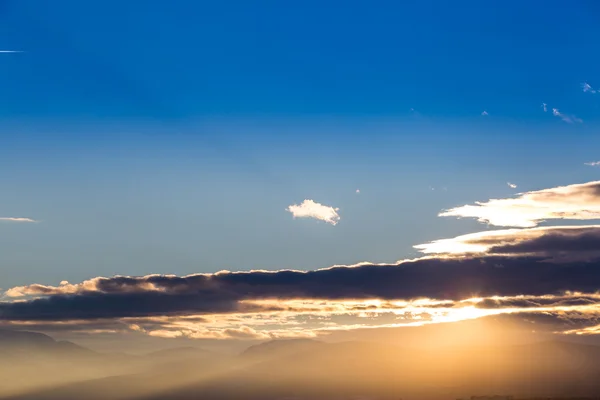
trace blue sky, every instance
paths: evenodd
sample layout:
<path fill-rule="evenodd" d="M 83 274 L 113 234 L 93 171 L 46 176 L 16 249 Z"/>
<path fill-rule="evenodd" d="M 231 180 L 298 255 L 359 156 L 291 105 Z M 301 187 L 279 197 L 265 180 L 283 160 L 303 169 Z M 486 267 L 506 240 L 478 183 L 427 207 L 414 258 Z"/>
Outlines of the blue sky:
<path fill-rule="evenodd" d="M 295 6 L 277 1 L 247 2 L 80 1 L 12 1 L 0 3 L 0 49 L 25 52 L 0 54 L 0 217 L 28 217 L 41 221 L 35 224 L 0 222 L 0 280 L 2 287 L 37 282 L 53 284 L 115 274 L 187 273 L 247 269 L 316 268 L 362 261 L 389 262 L 416 255 L 411 245 L 481 229 L 475 221 L 436 217 L 442 209 L 513 193 L 599 179 L 598 170 L 582 164 L 597 159 L 600 94 L 583 93 L 582 82 L 600 88 L 599 53 L 595 51 L 600 7 L 591 1 L 389 2 L 303 2 Z M 340 209 L 341 221 L 335 226 L 311 219 L 294 219 L 285 209 L 308 198 Z M 566 123 L 551 114 L 553 107 L 584 122 Z M 518 189 L 508 188 L 506 181 L 517 183 Z"/>

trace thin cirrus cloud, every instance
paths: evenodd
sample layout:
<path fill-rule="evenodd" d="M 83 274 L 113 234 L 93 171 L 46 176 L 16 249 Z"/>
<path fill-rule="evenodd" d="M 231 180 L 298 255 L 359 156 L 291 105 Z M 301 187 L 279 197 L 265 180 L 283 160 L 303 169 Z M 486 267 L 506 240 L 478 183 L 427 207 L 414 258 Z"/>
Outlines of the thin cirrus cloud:
<path fill-rule="evenodd" d="M 292 214 L 294 218 L 311 218 L 323 221 L 335 226 L 341 219 L 338 213 L 339 209 L 321 204 L 309 199 L 305 199 L 302 203 L 298 205 L 294 204 L 289 206 L 286 210 Z"/>
<path fill-rule="evenodd" d="M 547 105 L 546 103 L 542 103 L 542 106 L 541 106 L 544 112 L 547 112 L 548 110 Z"/>
<path fill-rule="evenodd" d="M 27 223 L 39 222 L 30 218 L 16 217 L 0 217 L 0 221 L 15 222 L 29 222 Z"/>
<path fill-rule="evenodd" d="M 500 199 L 491 199 L 487 201 L 456 207 L 442 212 L 438 216 L 475 218 L 480 222 L 495 226 L 528 228 L 536 226 L 543 221 L 555 219 L 560 220 L 589 220 L 600 219 L 600 180 L 581 184 L 577 184 L 521 193 L 515 197 Z"/>
<path fill-rule="evenodd" d="M 510 182 L 507 182 L 507 184 L 509 187 L 515 189 L 513 188 L 517 188 L 517 185 Z"/>
<path fill-rule="evenodd" d="M 600 161 L 596 161 L 594 162 L 588 162 L 584 163 L 584 165 L 591 166 L 600 166 Z"/>
<path fill-rule="evenodd" d="M 552 108 L 552 113 L 555 117 L 559 117 L 563 121 L 570 124 L 575 123 L 583 123 L 583 120 L 573 115 L 568 115 L 560 112 L 558 108 Z"/>
<path fill-rule="evenodd" d="M 595 89 L 592 86 L 587 83 L 583 83 L 582 86 L 582 87 L 583 92 L 592 93 L 590 94 L 595 94 L 599 91 Z"/>

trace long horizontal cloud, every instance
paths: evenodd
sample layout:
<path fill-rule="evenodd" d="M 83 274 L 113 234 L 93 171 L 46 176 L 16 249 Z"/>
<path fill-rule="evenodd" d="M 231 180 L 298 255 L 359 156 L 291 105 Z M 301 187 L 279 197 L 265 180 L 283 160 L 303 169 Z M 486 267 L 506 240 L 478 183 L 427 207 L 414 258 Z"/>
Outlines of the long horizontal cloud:
<path fill-rule="evenodd" d="M 589 220 L 600 219 L 600 180 L 582 184 L 576 184 L 522 193 L 515 197 L 502 199 L 493 199 L 483 202 L 477 202 L 473 205 L 466 205 L 450 209 L 439 214 L 439 216 L 447 216 L 477 218 L 480 222 L 496 226 L 515 227 L 520 227 L 524 228 L 537 226 L 542 221 L 554 219 L 577 220 Z"/>
<path fill-rule="evenodd" d="M 362 265 L 351 267 L 339 267 L 305 272 L 299 271 L 283 271 L 271 272 L 259 271 L 192 275 L 183 277 L 154 275 L 142 277 L 97 278 L 78 285 L 64 285 L 55 287 L 36 285 L 13 288 L 6 293 L 11 296 L 30 295 L 43 297 L 0 303 L 0 320 L 63 320 L 165 315 L 207 314 L 234 312 L 257 312 L 282 309 L 272 306 L 252 304 L 251 300 L 270 299 L 410 299 L 423 298 L 459 300 L 476 296 L 514 296 L 526 294 L 536 296 L 571 291 L 593 293 L 600 287 L 600 261 L 556 263 L 544 263 L 544 257 L 483 256 L 479 257 L 421 259 L 392 265 Z"/>

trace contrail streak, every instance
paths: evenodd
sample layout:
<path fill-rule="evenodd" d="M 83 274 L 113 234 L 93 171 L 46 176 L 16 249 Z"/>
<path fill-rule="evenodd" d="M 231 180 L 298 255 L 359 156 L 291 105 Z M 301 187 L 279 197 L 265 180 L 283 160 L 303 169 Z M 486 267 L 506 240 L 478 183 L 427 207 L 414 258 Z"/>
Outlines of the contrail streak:
<path fill-rule="evenodd" d="M 0 217 L 0 221 L 20 222 L 37 222 L 37 221 L 30 218 L 16 217 Z"/>

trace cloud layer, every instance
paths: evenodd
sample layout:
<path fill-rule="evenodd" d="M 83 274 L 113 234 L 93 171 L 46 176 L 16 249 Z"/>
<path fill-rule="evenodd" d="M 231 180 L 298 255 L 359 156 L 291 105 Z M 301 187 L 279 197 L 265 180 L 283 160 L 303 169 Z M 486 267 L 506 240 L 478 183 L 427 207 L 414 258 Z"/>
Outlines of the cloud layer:
<path fill-rule="evenodd" d="M 490 256 L 454 258 L 428 258 L 388 265 L 367 264 L 349 267 L 338 267 L 304 272 L 287 270 L 277 271 L 224 272 L 213 274 L 199 274 L 182 277 L 159 275 L 128 277 L 96 278 L 79 284 L 54 286 L 34 285 L 12 288 L 5 293 L 8 297 L 42 296 L 38 298 L 0 303 L 0 320 L 59 320 L 168 315 L 202 314 L 240 312 L 280 311 L 276 302 L 265 306 L 252 301 L 273 299 L 282 300 L 305 299 L 320 300 L 367 299 L 404 300 L 423 298 L 446 300 L 460 300 L 476 296 L 503 296 L 556 294 L 566 291 L 595 292 L 600 285 L 600 264 L 594 260 L 589 262 L 545 263 L 546 253 L 559 242 L 565 248 L 583 246 L 567 239 L 539 236 L 537 241 L 518 241 L 506 239 L 507 235 L 491 246 L 491 252 L 498 254 L 544 254 L 544 256 Z M 593 243 L 599 235 L 596 227 L 590 240 L 583 233 L 575 237 Z"/>
<path fill-rule="evenodd" d="M 489 200 L 444 211 L 443 216 L 473 217 L 488 224 L 523 228 L 486 231 L 432 241 L 415 247 L 427 255 L 423 258 L 389 264 L 364 263 L 309 271 L 296 270 L 228 272 L 184 276 L 164 275 L 98 277 L 76 284 L 62 281 L 56 286 L 36 284 L 9 288 L 0 302 L 0 326 L 81 332 L 132 332 L 167 338 L 258 339 L 292 337 L 310 337 L 331 332 L 356 329 L 387 328 L 464 320 L 496 315 L 513 316 L 536 320 L 552 321 L 551 326 L 559 332 L 586 334 L 600 334 L 600 225 L 554 226 L 536 226 L 543 221 L 555 219 L 591 220 L 600 217 L 600 181 L 521 193 L 511 198 Z M 288 210 L 296 217 L 316 218 L 335 225 L 339 219 L 336 209 L 307 200 L 300 205 L 292 205 Z"/>
<path fill-rule="evenodd" d="M 305 199 L 300 205 L 290 205 L 286 210 L 293 214 L 293 218 L 314 218 L 328 223 L 335 226 L 340 221 L 340 217 L 338 213 L 339 209 L 321 204 L 309 199 Z"/>
<path fill-rule="evenodd" d="M 515 197 L 502 199 L 493 199 L 483 202 L 477 202 L 473 205 L 466 205 L 446 210 L 438 215 L 442 216 L 466 217 L 475 218 L 480 222 L 496 226 L 513 227 L 533 227 L 546 220 L 558 219 L 571 220 L 589 220 L 600 219 L 600 180 L 582 184 L 576 184 L 522 193 Z"/>

